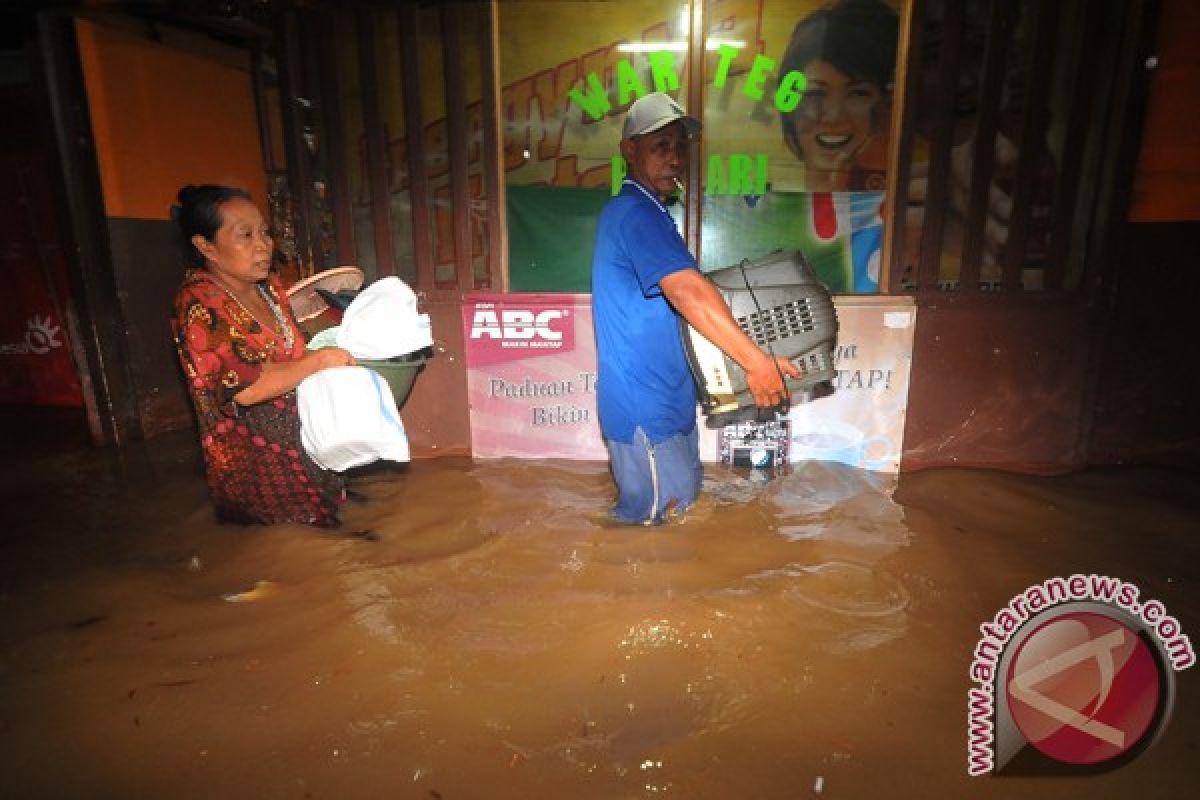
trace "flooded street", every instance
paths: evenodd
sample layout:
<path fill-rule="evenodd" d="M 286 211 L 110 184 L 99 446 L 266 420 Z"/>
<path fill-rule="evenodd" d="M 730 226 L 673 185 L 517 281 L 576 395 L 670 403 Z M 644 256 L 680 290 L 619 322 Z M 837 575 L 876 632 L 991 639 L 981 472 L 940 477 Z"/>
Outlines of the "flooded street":
<path fill-rule="evenodd" d="M 335 535 L 292 526 L 241 528 L 215 525 L 190 433 L 112 451 L 65 449 L 3 464 L 3 497 L 14 521 L 0 537 L 0 765 L 8 797 L 784 798 L 1159 797 L 1186 795 L 1200 777 L 1200 669 L 1178 673 L 1175 712 L 1164 737 L 1132 764 L 1097 777 L 967 777 L 966 696 L 978 626 L 1029 584 L 1076 572 L 1121 576 L 1164 603 L 1195 642 L 1200 636 L 1200 495 L 1195 475 L 1150 469 L 1097 471 L 1051 479 L 952 469 L 905 475 L 896 489 L 869 473 L 813 461 L 774 478 L 708 466 L 704 500 L 681 520 L 658 528 L 612 528 L 604 518 L 612 489 L 604 464 L 437 459 L 363 473 L 351 484 L 368 499 L 345 507 L 343 530 Z"/>

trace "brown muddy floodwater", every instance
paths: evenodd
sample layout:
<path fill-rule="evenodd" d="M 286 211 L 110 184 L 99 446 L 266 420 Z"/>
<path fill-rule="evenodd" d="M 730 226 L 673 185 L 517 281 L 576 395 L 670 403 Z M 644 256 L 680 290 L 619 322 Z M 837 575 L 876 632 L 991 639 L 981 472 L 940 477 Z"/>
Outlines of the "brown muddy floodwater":
<path fill-rule="evenodd" d="M 966 695 L 978 627 L 1024 587 L 1056 575 L 1094 572 L 1122 577 L 1157 599 L 1199 640 L 1200 488 L 1194 474 L 1156 470 L 1098 471 L 1050 479 L 954 469 L 905 475 L 894 493 L 870 474 L 812 462 L 772 478 L 708 467 L 704 501 L 681 521 L 657 528 L 613 528 L 603 521 L 611 486 L 603 464 L 442 459 L 364 473 L 354 481 L 369 502 L 347 506 L 340 536 L 297 527 L 239 528 L 214 524 L 191 435 L 173 435 L 117 452 L 72 449 L 4 463 L 2 493 L 10 522 L 0 540 L 0 794 L 6 797 L 389 798 L 1094 798 L 1191 796 L 1199 777 L 1200 668 L 1178 673 L 1175 712 L 1163 738 L 1133 763 L 1099 776 L 967 778 Z M 370 528 L 376 541 L 346 534 Z"/>

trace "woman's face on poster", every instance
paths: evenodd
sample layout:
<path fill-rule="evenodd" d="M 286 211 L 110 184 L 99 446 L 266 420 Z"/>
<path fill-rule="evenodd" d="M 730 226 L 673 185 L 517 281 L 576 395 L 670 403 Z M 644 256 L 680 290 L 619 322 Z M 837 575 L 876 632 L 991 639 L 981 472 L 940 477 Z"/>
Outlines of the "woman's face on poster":
<path fill-rule="evenodd" d="M 798 156 L 805 162 L 810 188 L 824 183 L 833 176 L 824 174 L 844 171 L 876 132 L 881 116 L 881 102 L 884 96 L 880 88 L 869 81 L 852 79 L 828 62 L 818 60 L 810 63 L 804 69 L 808 84 L 799 106 L 791 113 L 797 140 L 791 144 L 799 149 Z"/>

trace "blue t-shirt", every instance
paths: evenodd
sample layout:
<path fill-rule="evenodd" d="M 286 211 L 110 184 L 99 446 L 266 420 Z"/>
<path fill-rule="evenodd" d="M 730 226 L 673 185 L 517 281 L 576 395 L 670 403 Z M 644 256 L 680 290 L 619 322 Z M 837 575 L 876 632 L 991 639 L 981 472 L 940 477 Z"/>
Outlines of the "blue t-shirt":
<path fill-rule="evenodd" d="M 619 194 L 608 201 L 599 218 L 592 268 L 592 300 L 598 362 L 597 402 L 602 434 L 608 439 L 629 443 L 639 425 L 653 444 L 677 434 L 689 434 L 695 425 L 697 390 L 684 353 L 678 317 L 662 294 L 658 281 L 679 270 L 698 268 L 668 212 L 653 194 L 632 180 L 625 181 Z"/>

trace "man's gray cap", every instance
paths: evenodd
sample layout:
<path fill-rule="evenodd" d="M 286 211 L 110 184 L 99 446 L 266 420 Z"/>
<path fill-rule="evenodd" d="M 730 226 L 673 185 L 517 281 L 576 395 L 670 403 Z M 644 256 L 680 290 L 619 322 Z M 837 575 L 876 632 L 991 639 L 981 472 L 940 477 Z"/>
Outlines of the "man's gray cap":
<path fill-rule="evenodd" d="M 681 120 L 688 137 L 692 137 L 701 130 L 702 125 L 699 120 L 686 114 L 682 106 L 667 94 L 660 92 L 645 95 L 634 102 L 630 108 L 624 122 L 622 134 L 623 139 L 656 131 L 677 120 Z"/>

